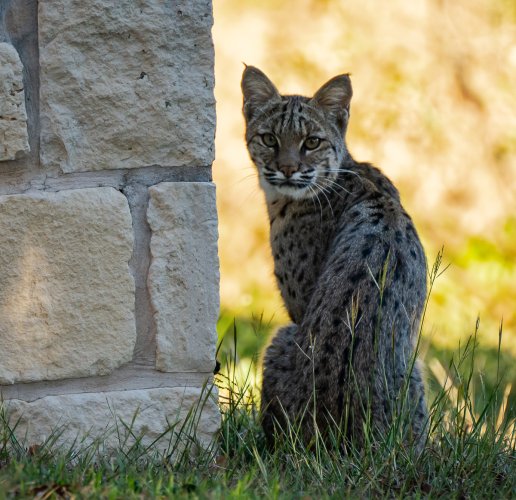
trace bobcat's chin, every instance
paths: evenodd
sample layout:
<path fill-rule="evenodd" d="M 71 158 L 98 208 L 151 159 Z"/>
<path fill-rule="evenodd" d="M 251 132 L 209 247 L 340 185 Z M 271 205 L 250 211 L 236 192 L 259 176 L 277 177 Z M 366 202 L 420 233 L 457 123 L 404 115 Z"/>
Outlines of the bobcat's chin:
<path fill-rule="evenodd" d="M 287 197 L 294 199 L 307 199 L 311 197 L 316 189 L 311 182 L 302 184 L 300 183 L 278 182 L 270 182 L 260 175 L 260 183 L 261 187 L 265 193 L 267 198 L 272 199 Z"/>
<path fill-rule="evenodd" d="M 285 184 L 278 186 L 272 186 L 279 194 L 290 197 L 294 199 L 303 199 L 310 198 L 313 192 L 313 187 L 311 190 L 309 185 L 302 186 L 298 186 L 292 185 Z"/>

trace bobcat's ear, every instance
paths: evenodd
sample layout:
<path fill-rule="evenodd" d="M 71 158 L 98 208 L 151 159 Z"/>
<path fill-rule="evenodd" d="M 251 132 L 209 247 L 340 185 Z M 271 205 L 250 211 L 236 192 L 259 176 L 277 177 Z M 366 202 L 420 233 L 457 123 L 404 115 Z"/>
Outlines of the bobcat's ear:
<path fill-rule="evenodd" d="M 320 88 L 311 99 L 312 102 L 337 119 L 338 124 L 340 128 L 344 128 L 349 117 L 349 109 L 352 96 L 352 88 L 350 78 L 348 74 L 342 74 L 331 79 Z"/>
<path fill-rule="evenodd" d="M 255 67 L 247 65 L 243 73 L 241 85 L 243 94 L 243 113 L 247 122 L 254 116 L 256 111 L 269 101 L 274 100 L 280 100 L 281 98 L 279 93 L 274 85 L 262 71 Z"/>

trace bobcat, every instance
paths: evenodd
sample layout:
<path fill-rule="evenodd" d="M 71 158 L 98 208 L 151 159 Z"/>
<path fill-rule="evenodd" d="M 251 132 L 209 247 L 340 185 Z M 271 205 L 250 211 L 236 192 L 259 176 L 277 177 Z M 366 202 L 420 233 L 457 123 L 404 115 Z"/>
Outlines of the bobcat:
<path fill-rule="evenodd" d="M 270 224 L 270 238 L 276 279 L 292 324 L 280 329 L 265 352 L 262 397 L 262 424 L 269 443 L 274 443 L 275 433 L 288 422 L 298 422 L 307 445 L 314 438 L 315 428 L 324 436 L 335 423 L 346 438 L 362 444 L 366 418 L 375 432 L 385 432 L 401 407 L 409 410 L 409 440 L 420 439 L 426 427 L 427 416 L 420 367 L 414 361 L 415 344 L 426 295 L 426 258 L 412 221 L 401 205 L 398 191 L 387 177 L 370 164 L 356 162 L 349 153 L 345 142 L 352 92 L 349 74 L 339 75 L 328 81 L 310 98 L 297 95 L 281 95 L 264 73 L 255 67 L 246 66 L 242 80 L 247 147 L 258 172 L 259 182 L 265 194 Z"/>

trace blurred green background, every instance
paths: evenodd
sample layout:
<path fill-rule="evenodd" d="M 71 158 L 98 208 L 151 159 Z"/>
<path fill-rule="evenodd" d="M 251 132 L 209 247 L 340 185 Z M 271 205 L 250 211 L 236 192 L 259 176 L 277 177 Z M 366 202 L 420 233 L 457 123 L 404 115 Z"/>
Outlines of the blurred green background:
<path fill-rule="evenodd" d="M 348 135 L 348 147 L 358 161 L 370 161 L 383 170 L 399 188 L 403 204 L 416 223 L 431 265 L 440 248 L 444 247 L 444 265 L 451 264 L 434 286 L 423 330 L 422 356 L 427 366 L 434 366 L 437 359 L 446 370 L 453 352 L 466 342 L 480 316 L 476 362 L 478 384 L 494 385 L 498 369 L 504 378 L 504 384 L 515 401 L 516 360 L 516 2 L 512 0 L 423 0 L 382 2 L 378 0 L 214 0 L 216 68 L 216 92 L 218 121 L 214 178 L 217 185 L 220 222 L 221 293 L 220 339 L 225 338 L 219 357 L 233 349 L 234 325 L 238 334 L 238 360 L 247 367 L 252 356 L 263 348 L 274 329 L 288 321 L 275 285 L 268 242 L 268 222 L 256 175 L 245 148 L 240 89 L 243 62 L 261 67 L 284 93 L 312 94 L 324 82 L 338 73 L 351 72 L 354 91 Z M 499 326 L 503 318 L 501 355 L 498 361 Z M 431 386 L 438 375 L 429 367 L 428 379 Z"/>

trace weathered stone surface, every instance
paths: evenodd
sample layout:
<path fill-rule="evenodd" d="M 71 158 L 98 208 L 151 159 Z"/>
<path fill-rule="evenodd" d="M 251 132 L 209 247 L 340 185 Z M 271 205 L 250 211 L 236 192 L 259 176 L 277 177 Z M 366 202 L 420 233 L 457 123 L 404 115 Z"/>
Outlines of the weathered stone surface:
<path fill-rule="evenodd" d="M 119 447 L 127 432 L 124 422 L 133 431 L 126 444 L 130 446 L 136 438 L 142 437 L 143 446 L 153 443 L 165 431 L 179 421 L 183 421 L 191 408 L 196 408 L 202 411 L 191 422 L 198 421 L 196 437 L 202 444 L 208 444 L 220 425 L 220 414 L 216 401 L 216 389 L 202 391 L 198 388 L 186 387 L 169 388 L 74 394 L 44 397 L 31 402 L 16 400 L 5 401 L 5 405 L 11 422 L 16 422 L 16 436 L 28 445 L 40 444 L 54 432 L 60 432 L 58 444 L 71 444 L 75 438 L 84 439 L 83 444 L 87 445 L 95 438 L 105 438 L 104 445 L 107 450 Z M 169 432 L 157 444 L 157 449 L 165 450 L 171 436 Z M 121 434 L 119 439 L 117 432 L 116 427 Z"/>
<path fill-rule="evenodd" d="M 16 49 L 8 43 L 0 43 L 0 161 L 13 160 L 29 151 L 27 127 L 27 120 L 23 82 L 23 67 Z"/>
<path fill-rule="evenodd" d="M 212 23 L 211 0 L 182 0 L 171 2 L 160 0 L 107 2 L 103 0 L 54 0 L 39 3 L 41 86 L 41 161 L 44 166 L 58 166 L 65 172 L 142 167 L 148 165 L 210 165 L 213 159 L 214 149 L 215 103 L 213 93 L 213 49 L 210 31 Z"/>
<path fill-rule="evenodd" d="M 149 188 L 150 196 L 148 219 L 152 231 L 151 242 L 151 260 L 148 282 L 157 330 L 157 351 L 156 368 L 163 371 L 191 371 L 212 372 L 215 362 L 216 326 L 219 310 L 219 283 L 217 241 L 218 237 L 215 198 L 215 187 L 212 183 L 162 183 Z"/>
<path fill-rule="evenodd" d="M 48 380 L 108 373 L 116 367 L 131 359 L 135 342 L 134 305 L 134 284 L 128 265 L 132 250 L 132 234 L 131 219 L 126 198 L 113 188 L 90 188 L 56 193 L 34 192 L 29 194 L 0 196 L 0 384 L 9 384 L 20 381 Z"/>

